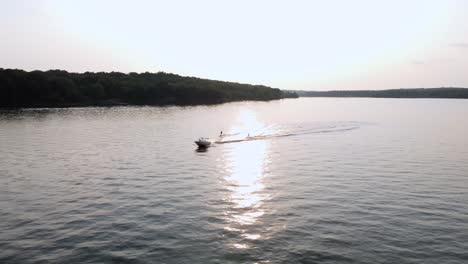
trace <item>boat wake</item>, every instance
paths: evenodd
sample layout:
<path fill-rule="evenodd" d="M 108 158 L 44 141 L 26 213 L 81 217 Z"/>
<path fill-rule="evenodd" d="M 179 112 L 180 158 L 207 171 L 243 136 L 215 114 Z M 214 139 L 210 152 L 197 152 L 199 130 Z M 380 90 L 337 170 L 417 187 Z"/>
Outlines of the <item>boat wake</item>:
<path fill-rule="evenodd" d="M 226 134 L 220 135 L 218 139 L 215 143 L 220 144 L 232 143 L 248 141 L 285 137 L 305 135 L 311 134 L 332 133 L 344 132 L 357 129 L 361 127 L 364 123 L 348 121 L 350 122 L 319 123 L 294 125 L 271 125 L 260 127 L 250 131 L 238 131 Z"/>

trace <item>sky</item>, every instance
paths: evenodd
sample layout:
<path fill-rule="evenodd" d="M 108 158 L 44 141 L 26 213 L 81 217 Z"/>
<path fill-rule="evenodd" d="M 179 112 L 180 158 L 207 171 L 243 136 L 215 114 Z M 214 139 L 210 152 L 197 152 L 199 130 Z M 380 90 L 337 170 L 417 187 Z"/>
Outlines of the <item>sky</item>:
<path fill-rule="evenodd" d="M 188 76 L 256 84 L 262 84 L 283 89 L 308 90 L 334 90 L 448 87 L 468 87 L 468 0 L 341 0 L 303 1 L 247 0 L 227 1 L 213 0 L 183 1 L 103 0 L 99 1 L 83 0 L 78 1 L 60 0 L 0 0 L 0 68 L 15 68 L 29 70 L 61 69 L 73 72 L 97 71 L 142 72 L 170 72 Z"/>

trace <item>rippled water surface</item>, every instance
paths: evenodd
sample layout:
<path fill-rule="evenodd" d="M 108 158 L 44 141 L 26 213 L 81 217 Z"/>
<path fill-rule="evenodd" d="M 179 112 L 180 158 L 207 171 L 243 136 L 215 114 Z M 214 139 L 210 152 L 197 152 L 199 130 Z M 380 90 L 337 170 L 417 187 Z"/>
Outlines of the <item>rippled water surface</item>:
<path fill-rule="evenodd" d="M 300 98 L 268 102 L 247 102 L 195 107 L 137 107 L 40 109 L 1 111 L 0 119 L 0 263 L 468 263 L 468 100 Z M 201 136 L 213 138 L 214 146 L 205 151 L 197 150 L 193 141 Z"/>

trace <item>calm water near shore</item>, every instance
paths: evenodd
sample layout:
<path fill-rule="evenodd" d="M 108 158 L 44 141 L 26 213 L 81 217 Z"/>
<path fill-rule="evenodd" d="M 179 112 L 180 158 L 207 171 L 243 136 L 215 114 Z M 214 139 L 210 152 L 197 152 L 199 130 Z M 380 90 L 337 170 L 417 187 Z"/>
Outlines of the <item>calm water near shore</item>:
<path fill-rule="evenodd" d="M 192 107 L 122 107 L 14 110 L 0 112 L 0 263 L 468 263 L 468 100 L 435 99 L 301 98 L 266 102 L 244 102 Z M 197 151 L 193 141 L 201 136 L 213 138 L 217 143 L 206 151 Z"/>

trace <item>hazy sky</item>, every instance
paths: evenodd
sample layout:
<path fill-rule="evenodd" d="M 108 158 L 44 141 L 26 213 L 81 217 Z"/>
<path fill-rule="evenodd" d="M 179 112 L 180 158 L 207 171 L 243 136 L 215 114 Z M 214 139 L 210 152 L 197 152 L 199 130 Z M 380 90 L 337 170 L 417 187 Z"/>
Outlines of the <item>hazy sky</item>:
<path fill-rule="evenodd" d="M 264 1 L 247 0 L 225 1 L 173 1 L 92 1 L 0 0 L 0 67 L 30 70 L 62 69 L 75 72 L 93 71 L 150 72 L 163 71 L 206 78 L 268 85 L 285 89 L 327 90 L 332 89 L 376 89 L 410 87 L 468 86 L 468 1 L 460 0 L 380 0 Z"/>

